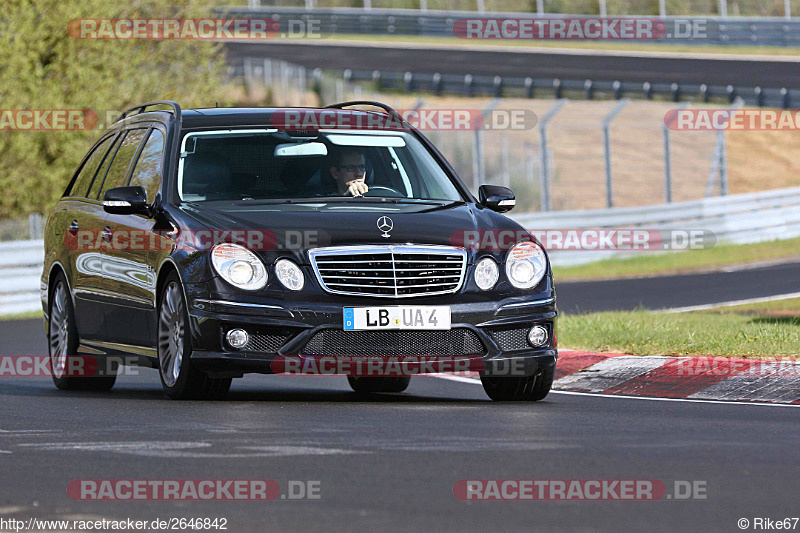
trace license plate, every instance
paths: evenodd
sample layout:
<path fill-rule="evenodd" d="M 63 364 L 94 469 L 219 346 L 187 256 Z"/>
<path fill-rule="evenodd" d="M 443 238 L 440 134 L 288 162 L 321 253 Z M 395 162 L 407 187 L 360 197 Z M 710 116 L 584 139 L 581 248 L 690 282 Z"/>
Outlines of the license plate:
<path fill-rule="evenodd" d="M 451 326 L 451 315 L 449 306 L 396 306 L 392 307 L 367 307 L 343 308 L 343 318 L 344 330 L 449 330 Z"/>

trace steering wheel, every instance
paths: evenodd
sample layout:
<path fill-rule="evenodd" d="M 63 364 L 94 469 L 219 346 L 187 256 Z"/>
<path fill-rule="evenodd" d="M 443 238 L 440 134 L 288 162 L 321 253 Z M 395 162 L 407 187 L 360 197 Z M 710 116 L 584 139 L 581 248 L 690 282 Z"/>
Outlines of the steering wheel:
<path fill-rule="evenodd" d="M 406 198 L 406 195 L 394 188 L 385 186 L 374 185 L 369 187 L 369 190 L 362 195 L 365 197 L 379 197 L 402 198 Z M 382 191 L 386 191 L 391 194 L 371 194 L 375 191 L 379 192 Z"/>

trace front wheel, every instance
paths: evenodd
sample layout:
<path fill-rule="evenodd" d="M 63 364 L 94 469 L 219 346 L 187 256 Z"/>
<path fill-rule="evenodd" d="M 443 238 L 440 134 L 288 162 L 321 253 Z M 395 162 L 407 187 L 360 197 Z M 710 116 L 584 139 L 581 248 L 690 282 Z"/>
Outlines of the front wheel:
<path fill-rule="evenodd" d="M 397 376 L 395 377 L 364 377 L 348 376 L 348 381 L 351 387 L 355 392 L 362 393 L 399 393 L 405 391 L 410 383 L 410 377 Z"/>
<path fill-rule="evenodd" d="M 486 393 L 493 401 L 539 401 L 546 397 L 551 389 L 555 373 L 555 365 L 541 370 L 534 376 L 518 377 L 481 377 L 481 382 Z"/>
<path fill-rule="evenodd" d="M 165 394 L 172 399 L 222 399 L 227 394 L 232 382 L 232 378 L 211 378 L 193 366 L 190 358 L 192 350 L 190 338 L 188 313 L 179 279 L 176 274 L 171 274 L 166 280 L 159 308 L 158 347 L 159 373 Z"/>

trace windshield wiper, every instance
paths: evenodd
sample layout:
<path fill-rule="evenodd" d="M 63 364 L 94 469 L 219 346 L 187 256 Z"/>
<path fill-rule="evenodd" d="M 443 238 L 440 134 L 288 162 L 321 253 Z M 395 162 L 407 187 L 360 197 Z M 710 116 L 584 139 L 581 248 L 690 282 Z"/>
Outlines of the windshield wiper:
<path fill-rule="evenodd" d="M 433 207 L 419 211 L 425 213 L 439 210 L 466 204 L 466 202 L 462 200 L 457 200 L 459 201 L 454 201 L 437 205 Z"/>

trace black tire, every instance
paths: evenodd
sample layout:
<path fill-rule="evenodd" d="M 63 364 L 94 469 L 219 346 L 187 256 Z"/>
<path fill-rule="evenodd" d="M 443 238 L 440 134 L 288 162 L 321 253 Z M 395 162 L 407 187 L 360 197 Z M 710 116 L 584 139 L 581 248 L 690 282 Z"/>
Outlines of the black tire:
<path fill-rule="evenodd" d="M 166 278 L 158 310 L 158 345 L 159 373 L 163 389 L 167 397 L 174 399 L 220 400 L 224 398 L 232 384 L 232 378 L 212 378 L 195 368 L 191 361 L 192 351 L 188 312 L 178 274 L 172 273 Z"/>
<path fill-rule="evenodd" d="M 408 388 L 411 378 L 402 376 L 388 377 L 362 377 L 348 376 L 348 381 L 352 389 L 358 393 L 399 393 L 404 391 Z"/>
<path fill-rule="evenodd" d="M 533 376 L 521 377 L 481 377 L 481 381 L 486 394 L 494 401 L 539 401 L 546 397 L 551 389 L 555 372 L 555 365 L 542 370 Z"/>
<path fill-rule="evenodd" d="M 66 279 L 63 273 L 59 273 L 54 281 L 49 305 L 48 336 L 48 347 L 53 380 L 56 387 L 63 390 L 106 391 L 112 389 L 116 380 L 116 367 L 103 375 L 99 368 L 96 376 L 70 376 L 71 369 L 80 368 L 86 368 L 87 356 L 78 356 L 79 336 L 74 308 Z"/>

